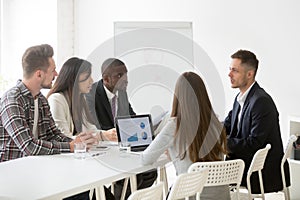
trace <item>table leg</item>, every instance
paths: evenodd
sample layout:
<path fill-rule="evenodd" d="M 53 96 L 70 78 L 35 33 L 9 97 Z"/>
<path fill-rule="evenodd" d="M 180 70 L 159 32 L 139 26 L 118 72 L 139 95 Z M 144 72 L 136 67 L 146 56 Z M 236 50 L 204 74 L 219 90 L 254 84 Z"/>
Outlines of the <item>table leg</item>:
<path fill-rule="evenodd" d="M 137 190 L 137 180 L 136 175 L 132 175 L 131 177 L 130 175 L 130 181 L 131 189 L 131 193 L 132 193 Z"/>
<path fill-rule="evenodd" d="M 111 185 L 111 193 L 114 194 L 114 188 L 115 182 L 112 182 Z"/>
<path fill-rule="evenodd" d="M 95 189 L 94 188 L 90 190 L 89 194 L 89 198 L 92 199 L 94 192 Z"/>
<path fill-rule="evenodd" d="M 101 185 L 95 188 L 96 192 L 96 200 L 105 200 L 106 199 L 105 194 L 104 187 L 105 186 Z"/>
<path fill-rule="evenodd" d="M 124 181 L 124 182 L 121 195 L 120 200 L 124 200 L 125 198 L 126 193 L 127 189 L 128 183 L 129 178 L 125 178 Z"/>

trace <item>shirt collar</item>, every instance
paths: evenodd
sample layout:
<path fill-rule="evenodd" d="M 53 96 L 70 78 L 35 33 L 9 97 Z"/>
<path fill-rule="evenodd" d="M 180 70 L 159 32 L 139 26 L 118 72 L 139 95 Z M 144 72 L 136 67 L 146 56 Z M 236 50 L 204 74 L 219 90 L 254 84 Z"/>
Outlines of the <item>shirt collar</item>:
<path fill-rule="evenodd" d="M 254 81 L 251 85 L 242 95 L 240 92 L 237 98 L 238 103 L 241 105 L 243 105 L 249 93 L 255 82 Z"/>
<path fill-rule="evenodd" d="M 113 100 L 111 99 L 116 95 L 118 98 L 118 90 L 115 94 L 111 92 L 110 92 L 105 85 L 103 85 L 106 93 L 109 100 Z"/>
<path fill-rule="evenodd" d="M 31 93 L 30 91 L 22 81 L 20 78 L 17 82 L 17 88 L 18 86 L 21 90 L 21 91 L 23 94 L 24 95 L 34 99 L 34 98 Z M 39 98 L 42 94 L 40 91 L 36 96 L 36 98 Z"/>

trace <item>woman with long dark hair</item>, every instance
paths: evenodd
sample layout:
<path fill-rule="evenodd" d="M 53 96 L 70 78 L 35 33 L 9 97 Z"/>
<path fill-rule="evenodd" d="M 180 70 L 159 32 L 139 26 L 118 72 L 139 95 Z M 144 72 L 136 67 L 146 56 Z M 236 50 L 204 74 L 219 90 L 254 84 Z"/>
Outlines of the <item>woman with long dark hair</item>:
<path fill-rule="evenodd" d="M 171 116 L 168 122 L 150 145 L 141 155 L 142 163 L 146 165 L 155 162 L 166 150 L 175 167 L 177 175 L 187 172 L 190 165 L 195 162 L 216 161 L 223 160 L 226 153 L 226 133 L 221 122 L 218 119 L 214 112 L 204 83 L 200 76 L 193 72 L 185 72 L 178 78 L 175 89 L 174 94 Z M 201 194 L 201 199 L 230 199 L 228 186 L 205 187 Z"/>
<path fill-rule="evenodd" d="M 91 131 L 95 132 L 99 140 L 108 140 L 117 141 L 117 138 L 115 129 L 111 129 L 107 131 L 97 130 L 95 125 L 96 121 L 92 118 L 86 101 L 85 95 L 90 91 L 93 81 L 91 74 L 92 70 L 92 66 L 90 62 L 76 57 L 72 57 L 66 61 L 63 65 L 55 82 L 53 86 L 50 90 L 47 96 L 49 103 L 51 112 L 58 128 L 67 136 L 71 137 L 83 131 Z"/>

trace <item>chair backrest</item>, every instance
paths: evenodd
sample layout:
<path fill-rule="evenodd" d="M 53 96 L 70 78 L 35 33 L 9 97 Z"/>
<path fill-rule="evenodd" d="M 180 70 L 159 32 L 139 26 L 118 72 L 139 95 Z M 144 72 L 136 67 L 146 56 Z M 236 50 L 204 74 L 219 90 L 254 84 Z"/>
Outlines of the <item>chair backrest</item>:
<path fill-rule="evenodd" d="M 204 168 L 208 168 L 209 170 L 208 174 L 208 178 L 205 184 L 205 186 L 217 186 L 221 185 L 238 184 L 238 188 L 239 186 L 242 178 L 245 165 L 243 160 L 239 159 L 235 159 L 237 160 L 223 161 L 202 162 L 198 162 L 194 163 L 189 167 L 188 172 L 192 172 L 200 170 Z"/>
<path fill-rule="evenodd" d="M 291 135 L 288 141 L 287 145 L 285 149 L 283 158 L 282 159 L 282 164 L 284 164 L 284 163 L 287 159 L 288 158 L 290 157 L 292 151 L 293 143 L 297 140 L 297 136 L 293 135 Z"/>
<path fill-rule="evenodd" d="M 265 148 L 257 150 L 257 151 L 254 155 L 251 163 L 247 173 L 247 181 L 248 195 L 249 199 L 254 199 L 255 196 L 260 198 L 265 199 L 263 182 L 262 173 L 261 169 L 262 170 L 264 166 L 264 165 L 268 152 L 271 147 L 270 143 L 269 145 L 268 143 Z M 253 172 L 255 172 L 258 171 L 261 194 L 252 194 L 251 189 L 251 185 L 250 178 Z"/>
<path fill-rule="evenodd" d="M 291 135 L 289 139 L 286 147 L 284 153 L 283 157 L 281 161 L 281 171 L 283 187 L 283 191 L 285 196 L 285 199 L 289 200 L 290 198 L 289 191 L 287 187 L 286 186 L 285 173 L 284 168 L 284 164 L 286 161 L 290 156 L 292 151 L 293 145 L 293 143 L 297 140 L 297 136 L 293 135 Z"/>
<path fill-rule="evenodd" d="M 181 199 L 192 196 L 197 194 L 197 192 L 201 192 L 208 177 L 208 170 L 209 169 L 205 168 L 198 171 L 190 173 L 185 173 L 178 176 L 175 181 L 170 191 L 168 198 L 168 200 L 174 200 Z"/>
<path fill-rule="evenodd" d="M 253 172 L 258 171 L 263 169 L 266 157 L 268 152 L 271 147 L 270 143 L 269 145 L 268 143 L 265 148 L 261 149 L 258 150 L 254 155 L 252 161 L 248 170 L 248 174 Z"/>
<path fill-rule="evenodd" d="M 134 192 L 129 196 L 128 200 L 151 200 L 155 199 L 156 200 L 160 200 L 162 199 L 163 187 L 163 183 L 161 182 L 151 187 L 143 189 L 138 190 Z"/>

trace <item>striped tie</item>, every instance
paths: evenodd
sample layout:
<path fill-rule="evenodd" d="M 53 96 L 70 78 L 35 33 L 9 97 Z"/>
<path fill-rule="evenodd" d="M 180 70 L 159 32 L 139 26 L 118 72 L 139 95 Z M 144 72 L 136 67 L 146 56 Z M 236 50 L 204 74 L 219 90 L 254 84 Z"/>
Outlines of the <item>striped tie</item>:
<path fill-rule="evenodd" d="M 117 97 L 115 94 L 113 98 L 112 97 L 111 107 L 113 119 L 114 120 L 116 116 L 116 101 Z"/>

